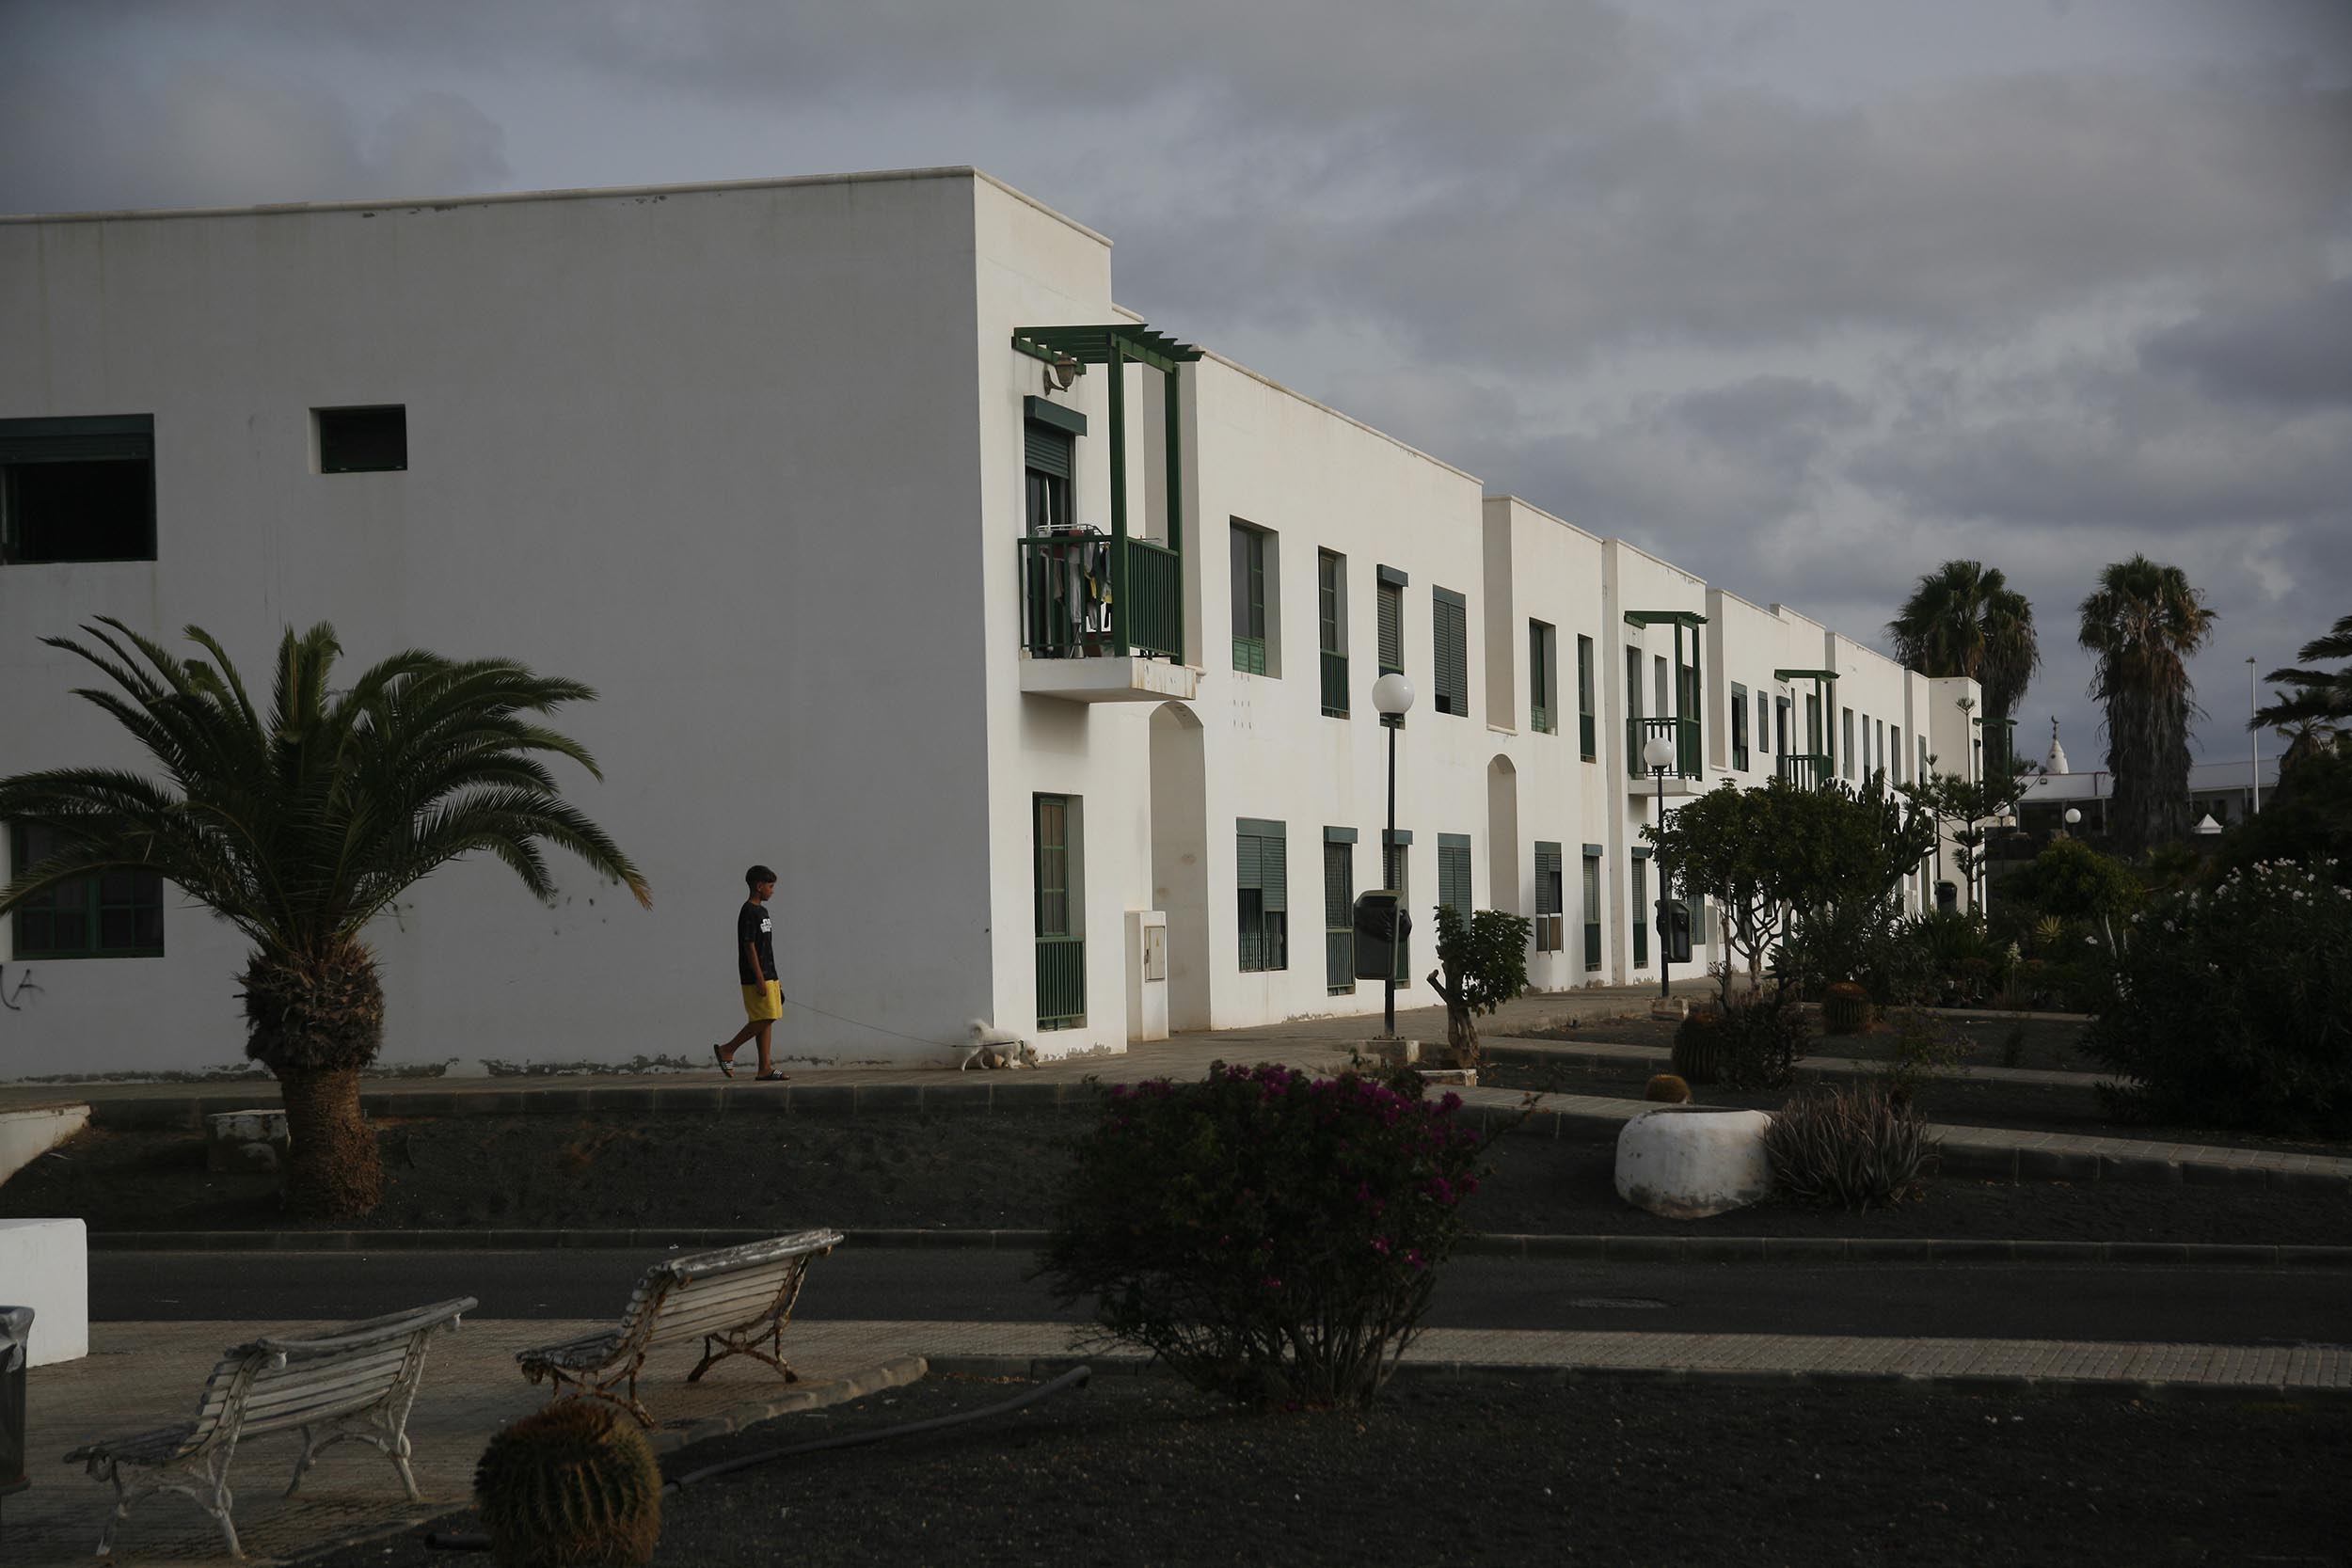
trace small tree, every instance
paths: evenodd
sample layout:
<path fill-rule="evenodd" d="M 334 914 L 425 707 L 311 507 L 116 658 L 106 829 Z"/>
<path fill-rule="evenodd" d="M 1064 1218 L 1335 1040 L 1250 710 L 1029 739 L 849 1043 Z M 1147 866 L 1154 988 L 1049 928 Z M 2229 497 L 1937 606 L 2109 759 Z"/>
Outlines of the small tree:
<path fill-rule="evenodd" d="M 1427 977 L 1433 990 L 1446 1003 L 1449 1054 L 1454 1067 L 1476 1068 L 1480 1053 L 1474 1017 L 1489 1013 L 1525 991 L 1527 982 L 1526 953 L 1531 927 L 1527 919 L 1493 910 L 1478 911 L 1466 923 L 1451 904 L 1441 904 L 1437 909 L 1437 954 L 1442 973 L 1435 971 Z"/>
<path fill-rule="evenodd" d="M 1732 962 L 1724 965 L 1718 975 L 1724 1002 L 1730 1001 L 1736 966 L 1744 965 L 1753 987 L 1759 982 L 1763 961 L 1783 938 L 1789 911 L 1785 832 L 1796 788 L 1777 777 L 1761 789 L 1741 790 L 1727 784 L 1686 803 L 1661 826 L 1645 827 L 1644 835 L 1655 848 L 1658 864 L 1675 886 L 1712 900 Z"/>

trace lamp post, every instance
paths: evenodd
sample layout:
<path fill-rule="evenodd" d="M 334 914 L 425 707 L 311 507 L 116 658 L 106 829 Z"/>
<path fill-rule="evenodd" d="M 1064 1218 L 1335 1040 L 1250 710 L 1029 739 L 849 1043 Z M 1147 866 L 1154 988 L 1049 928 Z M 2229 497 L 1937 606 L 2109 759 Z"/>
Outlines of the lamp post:
<path fill-rule="evenodd" d="M 1382 843 L 1382 879 L 1387 881 L 1387 858 L 1393 848 L 1396 811 L 1396 739 L 1416 695 L 1410 681 L 1399 671 L 1379 676 L 1373 689 L 1373 704 L 1389 734 L 1387 800 L 1387 825 Z M 1397 954 L 1397 907 L 1392 907 L 1389 943 L 1391 958 L 1385 983 L 1384 1033 L 1387 1037 L 1395 1037 L 1395 975 Z"/>
<path fill-rule="evenodd" d="M 2063 817 L 2067 832 L 2067 836 L 2072 836 L 2072 831 L 2078 826 L 2082 819 L 2080 809 L 2069 806 L 2064 813 Z"/>
<path fill-rule="evenodd" d="M 1661 832 L 1663 825 L 1663 783 L 1667 768 L 1676 760 L 1677 748 L 1674 740 L 1663 735 L 1653 735 L 1643 744 L 1643 761 L 1655 775 L 1657 783 L 1657 820 Z M 1671 934 L 1664 915 L 1667 902 L 1667 881 L 1664 867 L 1659 867 L 1659 897 L 1655 913 L 1659 918 L 1661 998 L 1670 996 Z"/>
<path fill-rule="evenodd" d="M 2245 661 L 2249 665 L 2249 751 L 2250 814 L 2259 812 L 2261 803 L 2259 764 L 2260 732 L 2250 718 L 2251 713 L 2260 708 L 2255 657 L 2249 656 Z"/>

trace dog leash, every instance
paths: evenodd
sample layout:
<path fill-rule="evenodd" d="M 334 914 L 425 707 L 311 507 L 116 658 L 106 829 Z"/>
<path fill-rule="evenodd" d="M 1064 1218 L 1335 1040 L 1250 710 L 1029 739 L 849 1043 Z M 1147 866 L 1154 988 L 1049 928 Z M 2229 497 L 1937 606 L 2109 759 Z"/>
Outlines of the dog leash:
<path fill-rule="evenodd" d="M 964 1050 L 969 1042 L 963 1041 L 945 1041 L 912 1035 L 835 1013 L 787 997 L 786 1004 L 854 1026 L 947 1050 Z"/>

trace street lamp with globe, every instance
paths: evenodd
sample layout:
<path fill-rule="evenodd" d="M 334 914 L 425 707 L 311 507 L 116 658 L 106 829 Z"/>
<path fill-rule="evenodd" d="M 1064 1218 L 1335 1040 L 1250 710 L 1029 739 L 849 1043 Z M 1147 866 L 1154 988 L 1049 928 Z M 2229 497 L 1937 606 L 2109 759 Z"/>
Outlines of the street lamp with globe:
<path fill-rule="evenodd" d="M 1642 754 L 1645 765 L 1654 773 L 1657 781 L 1657 826 L 1663 832 L 1663 784 L 1667 768 L 1676 761 L 1677 750 L 1674 740 L 1662 734 L 1654 734 L 1645 742 Z M 1668 903 L 1666 873 L 1661 865 L 1659 874 L 1659 895 L 1656 911 L 1660 940 L 1661 998 L 1670 996 L 1671 927 L 1666 912 Z"/>
<path fill-rule="evenodd" d="M 1411 683 L 1400 671 L 1380 675 L 1373 689 L 1373 702 L 1381 722 L 1389 731 L 1387 804 L 1387 828 L 1383 836 L 1381 872 L 1384 883 L 1388 879 L 1388 855 L 1393 852 L 1396 811 L 1396 737 L 1416 697 Z M 1401 899 L 1391 909 L 1389 946 L 1391 960 L 1385 983 L 1384 1035 L 1391 1039 L 1395 1037 L 1395 979 L 1398 934 L 1397 920 L 1401 912 Z"/>

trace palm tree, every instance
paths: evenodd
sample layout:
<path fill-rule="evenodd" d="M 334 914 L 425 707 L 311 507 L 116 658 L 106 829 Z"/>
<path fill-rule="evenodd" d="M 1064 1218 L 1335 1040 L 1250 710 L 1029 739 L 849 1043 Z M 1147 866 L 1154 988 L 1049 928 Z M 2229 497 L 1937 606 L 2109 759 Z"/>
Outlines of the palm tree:
<path fill-rule="evenodd" d="M 344 691 L 328 687 L 340 647 L 329 625 L 283 635 L 269 711 L 258 710 L 221 645 L 196 626 L 185 634 L 212 658 L 182 660 L 116 620 L 82 628 L 104 652 L 61 637 L 43 640 L 93 664 L 119 689 L 76 690 L 119 721 L 164 768 L 162 781 L 114 768 L 63 768 L 0 779 L 0 819 L 39 821 L 63 845 L 0 892 L 0 915 L 52 888 L 107 869 L 151 869 L 238 928 L 254 945 L 242 980 L 249 1054 L 279 1079 L 292 1140 L 286 1202 L 296 1212 L 344 1217 L 367 1213 L 382 1199 L 382 1164 L 359 1108 L 358 1074 L 382 1043 L 385 998 L 362 929 L 404 890 L 443 864 L 480 850 L 501 859 L 543 902 L 553 896 L 540 841 L 566 849 L 650 905 L 647 881 L 603 831 L 563 800 L 539 754 L 565 756 L 600 777 L 584 747 L 533 721 L 564 704 L 594 699 L 589 688 L 498 658 L 460 661 L 412 649 L 379 662 Z"/>
<path fill-rule="evenodd" d="M 1988 752 L 2006 761 L 2008 723 L 2041 662 L 2030 601 L 2008 586 L 2002 572 L 1973 561 L 1955 560 L 1924 576 L 1887 629 L 1899 662 L 1931 676 L 1966 676 L 1977 680 L 1983 689 Z"/>
<path fill-rule="evenodd" d="M 2207 641 L 2216 616 L 2180 569 L 2137 555 L 2102 571 L 2097 589 L 2081 602 L 2080 645 L 2097 659 L 2090 694 L 2105 705 L 2108 742 L 2107 766 L 2114 779 L 2109 832 L 2122 849 L 2132 852 L 2183 837 L 2188 829 L 2188 723 L 2194 702 L 2185 662 Z"/>
<path fill-rule="evenodd" d="M 2352 664 L 2333 672 L 2290 667 L 2270 672 L 2265 678 L 2295 689 L 2293 694 L 2276 693 L 2277 701 L 2255 711 L 2249 728 L 2281 727 L 2301 721 L 2331 730 L 2352 724 Z M 2336 622 L 2329 633 L 2304 644 L 2296 656 L 2305 665 L 2323 660 L 2352 660 L 2352 615 L 2346 615 Z"/>

